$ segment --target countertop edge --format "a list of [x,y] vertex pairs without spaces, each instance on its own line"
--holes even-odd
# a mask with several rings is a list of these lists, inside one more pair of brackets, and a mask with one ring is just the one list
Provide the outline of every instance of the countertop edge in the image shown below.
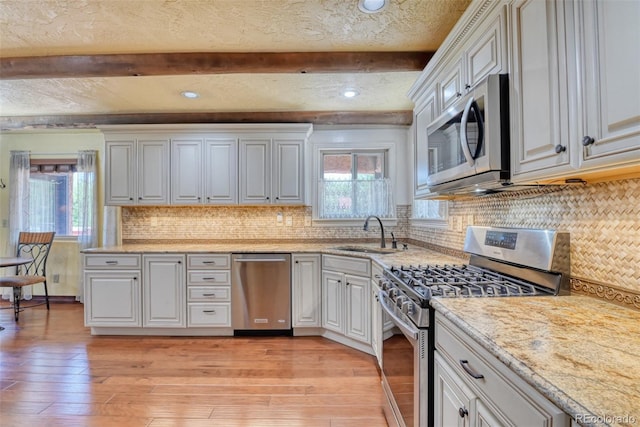
[[[559,388],[543,378],[533,370],[519,360],[490,339],[478,331],[456,314],[451,311],[436,298],[430,301],[431,306],[439,313],[465,332],[471,338],[478,344],[510,369],[523,380],[530,385],[542,395],[575,420],[579,416],[589,415],[597,419],[597,415],[576,401]],[[586,426],[598,426],[601,424],[580,424]]]

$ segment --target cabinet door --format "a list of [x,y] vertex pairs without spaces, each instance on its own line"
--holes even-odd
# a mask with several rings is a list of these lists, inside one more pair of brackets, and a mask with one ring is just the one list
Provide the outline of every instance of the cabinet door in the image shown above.
[[284,141],[274,140],[273,145],[274,164],[273,173],[273,203],[282,204],[304,204],[304,176],[302,172],[304,159],[304,141],[300,140],[296,141]]
[[602,166],[608,164],[620,164],[640,160],[640,53],[638,53],[638,43],[640,39],[640,1],[621,1],[597,0],[576,3],[582,23],[577,40],[584,61],[582,81],[584,99],[580,104],[584,109],[584,125],[576,145],[583,148],[583,167]]
[[478,36],[474,37],[474,42],[466,52],[466,76],[464,90],[470,90],[490,74],[498,74],[504,71],[507,62],[506,23],[506,13],[503,7],[493,18],[487,26],[478,30]]
[[143,279],[143,327],[186,327],[186,297],[185,259],[185,255],[143,255],[143,262],[144,270]]
[[292,309],[293,317],[293,327],[321,327],[321,310],[320,261],[320,255],[298,255],[294,254],[292,258],[293,271],[292,296],[293,305]]
[[84,305],[86,326],[138,327],[142,326],[140,299],[141,288],[139,279],[140,271],[113,271],[95,272],[84,272],[84,286],[85,300]]
[[105,178],[105,204],[110,205],[131,205],[136,203],[136,161],[135,138],[113,141],[106,141]]
[[138,204],[169,204],[169,178],[170,174],[169,151],[169,140],[160,138],[156,139],[150,138],[146,139],[138,139],[137,153],[138,161]]
[[371,291],[369,278],[348,275],[345,275],[345,285],[346,299],[345,316],[346,320],[345,325],[345,334],[349,337],[370,344],[371,342],[371,316],[370,312],[371,306]]
[[322,274],[322,326],[326,329],[341,333],[343,333],[344,315],[344,307],[345,307],[343,283],[344,275],[339,273],[324,271]]
[[[500,427],[504,425],[494,414],[479,398],[476,402],[475,421],[475,426],[480,427]],[[540,426],[544,426],[545,425],[544,421]]]
[[237,187],[238,178],[237,169],[237,141],[234,139],[211,139],[207,138],[205,141],[204,156],[204,173],[205,203],[210,204],[234,204],[238,202]]
[[271,143],[269,139],[261,140],[240,140],[240,204],[267,204],[271,203]]
[[463,73],[462,68],[463,64],[461,59],[454,63],[453,65],[445,75],[441,81],[439,89],[440,93],[440,103],[443,112],[450,107],[462,96],[463,89],[462,88],[462,79]]
[[569,171],[574,167],[570,164],[569,123],[575,122],[569,118],[568,107],[569,94],[568,87],[570,78],[567,68],[565,53],[564,2],[529,0],[519,0],[510,5],[512,28],[510,89],[511,109],[511,132],[512,166],[513,182],[522,181],[526,173],[528,177],[549,176],[556,172]]
[[429,163],[429,155],[427,147],[427,128],[433,121],[436,117],[437,104],[436,103],[436,91],[432,89],[427,91],[428,93],[423,107],[419,110],[415,116],[415,128],[416,132],[414,138],[414,169],[415,173],[414,180],[414,193],[415,197],[420,197],[429,193],[428,186],[428,179],[430,166]]
[[171,204],[196,204],[201,203],[202,197],[202,139],[196,138],[191,139],[173,139],[171,142]]
[[437,427],[466,427],[470,425],[470,417],[473,416],[473,409],[471,405],[473,397],[470,391],[464,384],[463,380],[452,370],[448,366],[447,362],[436,352],[434,355],[434,425]]

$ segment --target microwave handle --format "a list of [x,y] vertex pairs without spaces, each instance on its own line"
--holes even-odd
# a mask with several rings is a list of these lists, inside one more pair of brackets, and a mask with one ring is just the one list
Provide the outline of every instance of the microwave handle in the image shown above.
[[475,163],[475,160],[469,148],[467,133],[467,125],[469,113],[472,108],[472,106],[475,101],[473,97],[471,97],[466,104],[463,113],[461,121],[460,140],[461,147],[467,163],[471,167],[473,167]]

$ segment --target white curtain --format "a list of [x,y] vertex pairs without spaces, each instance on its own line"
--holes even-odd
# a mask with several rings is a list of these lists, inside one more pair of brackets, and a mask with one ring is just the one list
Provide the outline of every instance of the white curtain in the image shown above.
[[395,218],[396,213],[391,179],[374,179],[372,180],[321,180],[318,187],[319,197],[318,217],[324,219],[363,219],[370,215],[375,215],[381,218]]
[[[18,240],[20,231],[29,231],[29,187],[30,165],[30,151],[10,151],[9,184],[10,195],[9,206],[9,238],[7,244],[6,253],[14,256],[16,253]],[[22,288],[22,298],[28,300],[32,299],[32,286],[27,286]],[[13,300],[13,294],[11,288],[2,288],[2,298]]]
[[[80,251],[88,248],[97,246],[98,241],[97,188],[97,151],[93,150],[78,151],[78,161],[76,173],[78,185],[77,201],[79,224],[78,246]],[[79,285],[76,296],[76,300],[83,302],[84,298],[84,282],[82,261],[82,257],[79,257],[80,260],[78,268],[79,274]]]

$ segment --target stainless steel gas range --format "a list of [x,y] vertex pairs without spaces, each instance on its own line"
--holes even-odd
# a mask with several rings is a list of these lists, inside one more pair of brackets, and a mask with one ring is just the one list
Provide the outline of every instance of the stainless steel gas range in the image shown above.
[[379,281],[381,290],[378,298],[383,310],[394,323],[393,334],[384,340],[382,345],[383,387],[386,397],[385,414],[389,426],[414,427],[433,427],[433,334],[429,334],[429,327],[433,322],[434,313],[430,306],[430,298],[517,297],[568,294],[570,270],[569,233],[550,230],[478,227],[470,226],[467,231],[463,250],[471,256],[468,264],[454,265],[395,266],[385,270]]

